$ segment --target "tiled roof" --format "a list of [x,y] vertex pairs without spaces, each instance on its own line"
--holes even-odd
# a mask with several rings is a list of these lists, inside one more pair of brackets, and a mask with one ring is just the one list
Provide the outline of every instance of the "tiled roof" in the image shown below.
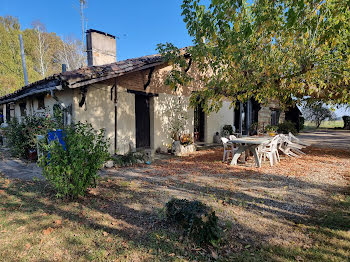
[[122,61],[104,65],[87,67],[52,75],[36,82],[29,84],[10,94],[0,97],[0,104],[1,104],[16,98],[16,97],[29,95],[33,91],[38,91],[38,92],[60,85],[67,86],[71,88],[75,88],[89,84],[94,83],[133,72],[145,69],[164,63],[162,56],[157,54],[124,60]]
[[59,74],[61,80],[67,82],[69,86],[73,88],[84,85],[86,81],[94,80],[95,79],[100,81],[100,79],[111,78],[122,75],[132,72],[138,71],[158,64],[164,63],[163,59],[161,55],[157,54],[158,55],[153,55],[145,56],[137,58],[129,59],[118,62],[105,65],[98,66],[86,67],[71,71],[66,72]]

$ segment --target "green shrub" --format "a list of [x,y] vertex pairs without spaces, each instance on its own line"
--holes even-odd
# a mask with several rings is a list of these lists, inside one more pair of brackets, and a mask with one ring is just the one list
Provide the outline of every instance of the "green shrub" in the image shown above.
[[98,177],[98,171],[109,158],[108,145],[104,137],[104,130],[95,131],[90,124],[77,123],[77,124],[67,127],[63,131],[63,140],[65,143],[66,151],[63,147],[57,140],[53,141],[48,145],[43,145],[44,155],[39,160],[39,164],[43,170],[43,174],[55,188],[59,197],[75,198],[79,196],[84,195],[88,187],[96,186],[96,180]]
[[166,214],[168,222],[179,224],[184,230],[184,235],[191,238],[198,244],[211,244],[215,245],[220,238],[220,229],[218,225],[218,219],[214,212],[208,207],[204,204],[198,201],[191,201],[184,199],[175,199],[175,198],[166,203]]
[[8,122],[8,126],[4,129],[4,133],[6,138],[7,146],[9,147],[11,154],[18,157],[22,157],[26,156],[26,153],[29,148],[28,141],[24,135],[23,131],[25,127],[24,124],[19,122],[17,118],[13,118],[12,120]]
[[233,129],[232,125],[224,125],[222,129],[222,135],[224,136],[228,136],[232,134],[233,134]]
[[144,162],[145,160],[145,155],[140,153],[130,152],[128,154],[124,155],[118,155],[113,157],[113,161],[116,166],[122,167],[129,166],[139,163],[140,161]]
[[284,122],[279,124],[278,127],[278,133],[288,134],[290,132],[293,134],[297,134],[297,131],[295,123],[294,123],[290,121],[286,121]]
[[52,130],[61,127],[61,124],[57,122],[55,118],[52,118],[48,113],[44,115],[37,114],[26,116],[22,118],[21,123],[16,117],[8,122],[8,127],[5,128],[5,134],[7,141],[9,147],[11,152],[14,156],[21,157],[27,157],[27,153],[32,149],[36,149],[37,143],[37,135],[42,135],[47,136],[48,130]]

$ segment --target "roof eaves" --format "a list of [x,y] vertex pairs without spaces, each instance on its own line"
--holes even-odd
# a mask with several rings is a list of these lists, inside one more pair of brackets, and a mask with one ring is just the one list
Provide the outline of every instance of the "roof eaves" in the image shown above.
[[0,98],[0,105],[3,104],[13,102],[21,99],[25,97],[30,95],[43,93],[48,91],[58,89],[58,85],[59,87],[61,85],[61,81],[57,79],[44,79],[40,80],[40,83],[36,82],[35,81],[35,85],[30,84],[30,85],[24,87],[8,95],[4,96]]

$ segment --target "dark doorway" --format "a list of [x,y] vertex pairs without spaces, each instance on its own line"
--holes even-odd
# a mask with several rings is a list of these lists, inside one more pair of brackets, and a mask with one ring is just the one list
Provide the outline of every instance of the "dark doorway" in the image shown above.
[[299,132],[302,126],[302,120],[303,122],[302,114],[298,107],[295,105],[291,107],[286,111],[285,112],[285,119],[286,121],[290,121],[294,123],[296,127],[298,132]]
[[6,104],[5,107],[6,105],[6,120],[8,123],[11,119],[11,111],[10,104]]
[[249,135],[251,131],[251,127],[253,123],[258,122],[258,115],[259,111],[261,108],[259,103],[253,99],[249,99],[246,103],[238,103],[235,108],[234,111],[234,124],[236,131],[236,132],[240,133],[244,135]]
[[197,105],[194,110],[194,135],[195,141],[202,142],[204,142],[205,122],[205,114],[201,105]]
[[135,105],[136,127],[136,148],[149,148],[150,146],[150,116],[149,101],[149,97],[144,95],[135,94]]

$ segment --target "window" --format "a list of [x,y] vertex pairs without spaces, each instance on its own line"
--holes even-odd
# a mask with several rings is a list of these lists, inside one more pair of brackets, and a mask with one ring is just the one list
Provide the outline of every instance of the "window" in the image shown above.
[[26,103],[24,102],[25,103],[21,103],[19,104],[20,110],[20,114],[21,116],[25,116],[26,114]]
[[280,114],[280,110],[272,109],[271,110],[271,125],[278,125],[279,123]]
[[38,110],[46,108],[45,107],[44,98],[43,94],[42,96],[38,96],[37,98],[38,104],[37,110],[38,108]]

